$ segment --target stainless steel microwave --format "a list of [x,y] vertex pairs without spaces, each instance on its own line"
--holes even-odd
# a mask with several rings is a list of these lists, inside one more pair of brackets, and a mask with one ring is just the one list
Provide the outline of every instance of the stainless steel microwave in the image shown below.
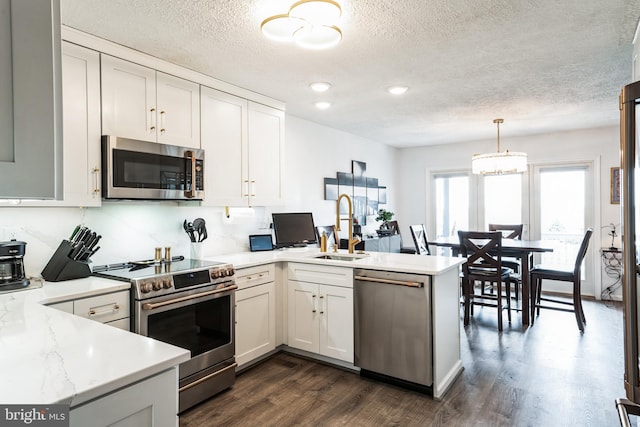
[[202,200],[204,196],[204,150],[129,139],[104,135],[102,139],[102,194],[105,199],[180,200]]

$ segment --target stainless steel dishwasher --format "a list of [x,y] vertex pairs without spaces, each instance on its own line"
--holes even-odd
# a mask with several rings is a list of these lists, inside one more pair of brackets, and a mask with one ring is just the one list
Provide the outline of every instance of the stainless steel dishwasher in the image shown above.
[[431,277],[422,275],[360,269],[355,269],[354,276],[355,365],[361,368],[361,375],[395,383],[429,393],[433,384],[432,360]]

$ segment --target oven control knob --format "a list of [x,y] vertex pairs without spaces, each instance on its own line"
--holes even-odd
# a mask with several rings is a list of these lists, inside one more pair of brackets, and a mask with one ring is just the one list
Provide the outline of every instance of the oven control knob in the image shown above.
[[163,282],[163,288],[168,289],[169,289],[173,286],[172,285],[171,279],[165,279]]
[[152,286],[151,283],[142,283],[140,286],[140,291],[143,293],[148,293],[152,290]]
[[153,290],[157,291],[162,289],[162,282],[158,280],[158,281],[153,282]]
[[225,273],[226,273],[226,276],[233,276],[235,272],[233,268],[228,268]]
[[216,279],[221,277],[221,271],[219,270],[213,270],[211,273],[211,277],[212,279]]

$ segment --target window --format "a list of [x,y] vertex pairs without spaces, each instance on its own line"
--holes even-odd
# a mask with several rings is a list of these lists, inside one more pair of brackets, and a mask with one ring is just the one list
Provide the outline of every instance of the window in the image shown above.
[[511,174],[507,175],[483,176],[483,192],[484,230],[488,230],[488,224],[518,224],[523,223],[522,208],[522,174]]
[[545,240],[554,240],[560,242],[554,252],[541,255],[543,264],[571,265],[575,262],[575,258],[586,229],[586,221],[587,199],[586,195],[587,167],[544,167],[537,170],[539,193],[539,209],[537,226],[539,230],[539,238]]
[[469,218],[469,180],[469,176],[466,174],[440,174],[435,176],[435,186],[436,232],[436,238],[452,236],[456,236],[458,230],[468,230],[470,225]]

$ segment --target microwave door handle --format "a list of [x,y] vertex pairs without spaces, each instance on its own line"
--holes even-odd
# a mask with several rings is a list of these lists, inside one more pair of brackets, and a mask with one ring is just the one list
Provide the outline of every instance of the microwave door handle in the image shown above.
[[189,190],[185,190],[185,197],[190,198],[194,198],[195,196],[196,185],[195,181],[196,175],[196,162],[195,153],[190,150],[185,151],[185,156],[188,162],[190,159],[190,164],[191,174]]

